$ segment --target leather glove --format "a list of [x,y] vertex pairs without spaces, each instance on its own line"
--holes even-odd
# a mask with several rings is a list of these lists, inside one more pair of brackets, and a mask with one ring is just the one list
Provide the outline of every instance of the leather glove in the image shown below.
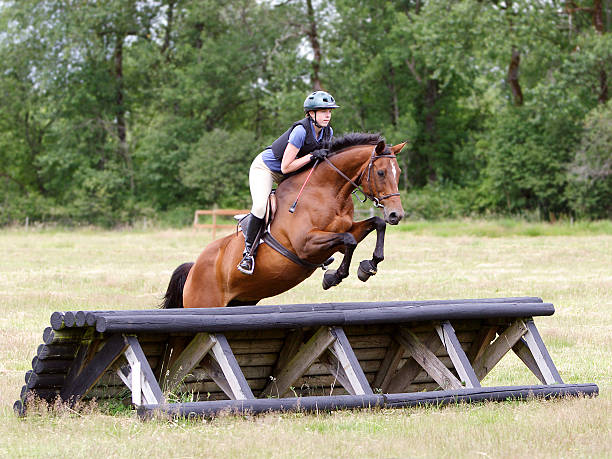
[[312,157],[315,159],[322,160],[328,156],[329,152],[329,150],[324,148],[322,149],[318,149],[311,152]]

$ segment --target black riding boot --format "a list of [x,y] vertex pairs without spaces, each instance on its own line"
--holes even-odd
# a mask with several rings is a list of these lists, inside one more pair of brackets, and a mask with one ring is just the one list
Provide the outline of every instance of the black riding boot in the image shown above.
[[243,258],[236,268],[244,274],[250,275],[253,273],[255,265],[254,256],[252,249],[253,244],[264,222],[264,219],[259,218],[251,214],[251,218],[248,224],[245,235],[245,249],[243,253]]

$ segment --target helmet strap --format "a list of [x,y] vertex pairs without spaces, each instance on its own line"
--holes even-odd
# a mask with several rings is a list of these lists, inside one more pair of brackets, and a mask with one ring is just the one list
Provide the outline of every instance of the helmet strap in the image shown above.
[[325,128],[319,124],[316,119],[316,110],[311,110],[315,112],[315,116],[314,118],[310,115],[310,111],[307,112],[308,117],[312,120],[313,124],[317,127],[321,129]]

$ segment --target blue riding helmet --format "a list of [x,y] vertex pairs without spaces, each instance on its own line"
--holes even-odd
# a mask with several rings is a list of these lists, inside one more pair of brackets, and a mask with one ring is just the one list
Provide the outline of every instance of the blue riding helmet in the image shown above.
[[304,102],[304,111],[307,112],[312,110],[329,109],[339,108],[334,99],[330,94],[324,91],[315,91],[306,98]]

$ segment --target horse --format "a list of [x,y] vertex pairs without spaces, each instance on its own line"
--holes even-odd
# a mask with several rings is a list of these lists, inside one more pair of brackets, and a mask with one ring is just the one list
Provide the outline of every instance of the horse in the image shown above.
[[[276,191],[277,209],[268,231],[292,256],[293,260],[262,242],[256,252],[256,267],[253,275],[246,275],[238,271],[237,266],[243,255],[244,237],[238,232],[214,241],[205,247],[195,262],[181,264],[172,275],[161,308],[194,308],[254,305],[264,298],[283,293],[305,280],[335,252],[342,252],[344,256],[337,270],[326,270],[323,279],[323,288],[327,289],[338,284],[349,275],[349,268],[355,248],[370,232],[377,230],[376,244],[371,260],[363,260],[359,266],[359,278],[364,281],[377,272],[378,265],[384,258],[384,237],[386,224],[397,225],[404,215],[398,188],[401,171],[396,156],[407,142],[388,147],[380,134],[351,133],[333,141],[325,160],[282,181]],[[357,222],[353,221],[354,207],[351,195],[354,191],[359,192],[383,209],[384,219],[376,216]],[[300,200],[296,209],[297,195]]]

